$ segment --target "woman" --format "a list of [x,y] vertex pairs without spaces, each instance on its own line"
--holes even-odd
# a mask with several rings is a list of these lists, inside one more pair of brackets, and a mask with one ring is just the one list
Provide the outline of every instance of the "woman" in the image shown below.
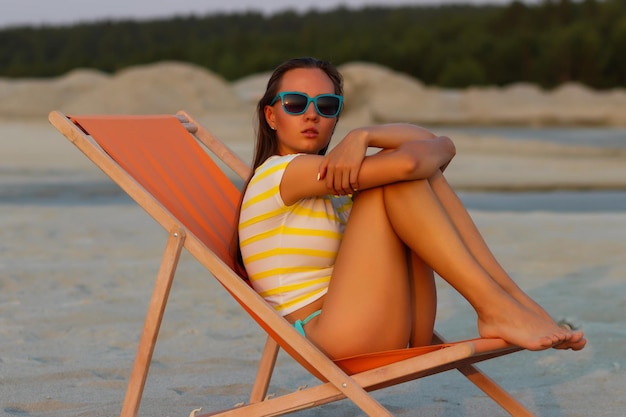
[[[257,109],[259,123],[253,175],[247,183],[241,206],[238,235],[241,259],[253,286],[274,308],[326,354],[333,358],[431,343],[436,311],[436,294],[433,269],[466,298],[476,311],[479,335],[486,338],[499,337],[513,344],[532,350],[554,347],[580,350],[587,343],[582,332],[559,327],[546,312],[516,285],[495,259],[462,204],[441,174],[456,153],[450,139],[409,124],[394,124],[360,128],[351,131],[324,157],[342,108],[342,77],[329,63],[308,57],[286,61],[274,71]],[[382,148],[380,152],[366,157],[368,147]]]

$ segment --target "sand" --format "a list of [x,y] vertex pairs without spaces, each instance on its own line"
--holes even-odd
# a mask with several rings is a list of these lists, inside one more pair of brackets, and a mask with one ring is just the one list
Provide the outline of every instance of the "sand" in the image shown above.
[[[54,107],[76,112],[89,103],[92,107],[84,112],[110,111],[112,102],[131,112],[164,105],[162,96],[151,96],[150,89],[141,86],[133,104],[114,98],[142,80],[154,84],[163,79],[185,80],[197,87],[180,90],[172,105],[194,110],[202,122],[248,160],[251,156],[252,104],[266,74],[230,84],[200,69],[174,62],[157,67],[137,68],[115,76],[80,70],[58,80],[0,80],[0,98],[23,90],[23,101],[15,99],[10,113],[6,99],[0,100],[0,249],[0,416],[118,416],[157,267],[165,244],[166,233],[137,206],[121,195],[108,179],[45,121],[45,113]],[[474,210],[470,211],[497,257],[514,278],[556,318],[565,318],[584,328],[590,343],[583,352],[523,352],[483,364],[483,368],[540,417],[622,416],[626,407],[624,356],[626,305],[626,211],[575,212]],[[140,411],[141,416],[185,416],[194,409],[219,410],[246,400],[264,338],[262,333],[189,254],[184,254],[174,283]],[[457,156],[446,174],[458,190],[624,189],[626,185],[626,155],[621,151],[567,146],[456,134]],[[448,373],[374,394],[398,416],[502,416],[503,412],[457,373]],[[454,340],[476,336],[473,311],[451,288],[439,281],[438,331]],[[429,90],[420,83],[379,67],[353,63],[344,72],[362,77],[346,82],[364,96],[360,103],[396,85],[409,92]],[[314,382],[287,355],[281,355],[271,391],[283,393]],[[527,85],[482,92],[493,103],[508,91],[508,101],[534,109],[547,94]],[[337,132],[337,138],[359,123],[386,121],[383,114],[388,105],[383,101],[346,113]],[[361,416],[359,410],[345,401],[297,414],[304,416]],[[211,91],[235,92],[233,103],[201,97]],[[450,101],[478,94],[474,91],[450,92]],[[582,90],[562,88],[552,94],[583,94]],[[201,91],[199,103],[192,99],[195,90]],[[36,91],[49,93],[38,101]],[[105,97],[117,84],[115,96]],[[537,123],[537,114],[525,123]],[[165,106],[153,111],[174,111]]]

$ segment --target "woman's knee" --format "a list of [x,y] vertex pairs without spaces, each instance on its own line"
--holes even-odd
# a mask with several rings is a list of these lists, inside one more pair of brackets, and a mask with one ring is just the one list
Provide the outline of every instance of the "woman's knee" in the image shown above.
[[387,195],[407,193],[407,191],[421,187],[429,188],[430,187],[428,179],[419,179],[421,180],[402,181],[383,185],[359,191],[355,194],[354,199],[355,202],[359,200],[362,196],[369,196],[366,198],[377,198],[384,199]]
[[391,202],[402,201],[410,195],[415,195],[417,193],[431,190],[430,184],[428,179],[419,179],[421,180],[403,181],[385,185],[381,187],[383,200],[387,203]]

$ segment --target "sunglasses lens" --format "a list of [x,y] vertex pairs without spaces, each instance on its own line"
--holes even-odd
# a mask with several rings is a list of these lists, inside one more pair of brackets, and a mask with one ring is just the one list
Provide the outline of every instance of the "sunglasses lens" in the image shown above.
[[317,107],[320,114],[324,116],[329,116],[333,117],[336,116],[339,110],[340,103],[338,97],[326,96],[321,96],[323,97],[318,97],[317,102]]
[[307,107],[308,101],[307,97],[299,94],[286,94],[283,98],[283,105],[285,110],[290,113],[297,114],[303,113]]

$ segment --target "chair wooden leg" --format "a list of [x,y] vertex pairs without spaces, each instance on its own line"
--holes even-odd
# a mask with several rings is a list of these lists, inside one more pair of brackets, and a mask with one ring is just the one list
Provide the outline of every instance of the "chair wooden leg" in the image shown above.
[[466,365],[456,369],[461,373],[510,414],[515,417],[533,417],[534,415],[511,395],[474,365]]
[[265,399],[279,350],[279,344],[270,336],[268,336],[266,342],[255,381],[253,386],[249,402],[251,403],[262,401]]
[[185,238],[185,232],[177,228],[170,232],[156,280],[143,328],[134,363],[120,416],[125,417],[133,417],[137,415],[155,346],[170,290]]
[[[510,414],[515,417],[533,417],[534,415],[518,401],[506,391],[474,365],[469,364],[458,367],[457,370],[463,374],[468,379]],[[433,343],[446,343],[446,340],[436,332],[433,333]]]

